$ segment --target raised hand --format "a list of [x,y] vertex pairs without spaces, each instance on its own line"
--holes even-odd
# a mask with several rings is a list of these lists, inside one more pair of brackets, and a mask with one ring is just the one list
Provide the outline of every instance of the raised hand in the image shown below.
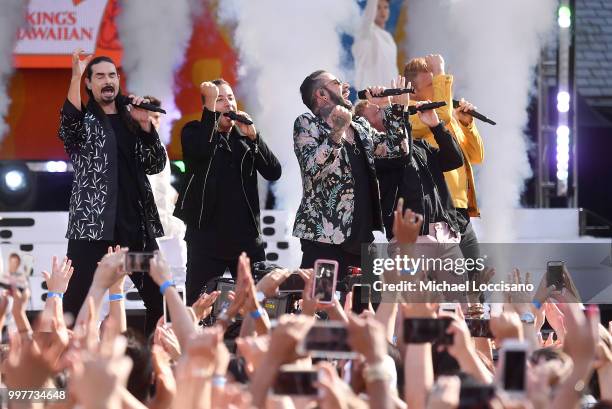
[[62,260],[62,264],[58,263],[58,258],[55,256],[52,257],[52,270],[51,274],[45,270],[42,273],[47,285],[48,291],[60,293],[65,293],[67,289],[69,281],[74,271],[74,267],[72,267],[72,261],[66,257]]
[[73,51],[72,58],[72,76],[80,80],[85,71],[87,66],[94,56],[92,55],[87,56],[83,59],[80,57],[85,55],[83,48],[78,48]]
[[160,252],[156,251],[154,257],[149,260],[150,267],[149,270],[149,274],[154,282],[160,287],[164,282],[172,280],[172,276],[170,268]]
[[256,286],[257,290],[263,292],[266,297],[273,297],[277,294],[279,286],[292,274],[288,269],[276,268],[268,273],[261,279],[258,282]]
[[215,106],[216,102],[219,92],[217,86],[211,82],[202,82],[200,86],[200,92],[204,100],[206,108],[210,111],[215,112]]
[[422,215],[413,212],[408,208],[405,212],[403,209],[404,202],[403,198],[400,198],[394,213],[393,234],[398,243],[403,244],[411,244],[416,243],[417,239],[420,234],[423,221]]
[[430,72],[434,75],[445,75],[445,62],[443,58],[440,54],[430,54],[425,56],[425,60]]
[[368,317],[364,319],[358,317],[353,314],[348,314],[348,341],[354,351],[361,353],[364,357],[367,364],[374,364],[383,360],[387,350],[387,342],[385,336],[385,331],[383,325],[377,321],[372,317]]
[[[417,110],[417,114],[419,118],[424,124],[430,128],[435,128],[440,122],[440,121],[436,112],[434,109],[428,109],[430,110],[418,111]],[[426,101],[420,101],[416,103],[416,107],[418,108],[423,105],[427,103],[432,103],[428,100]]]
[[199,298],[193,303],[192,307],[197,319],[201,320],[209,316],[212,311],[213,304],[214,304],[221,292],[219,291],[214,291],[210,294],[206,293],[201,294]]
[[97,288],[105,290],[109,288],[123,276],[126,274],[124,266],[125,256],[128,250],[126,247],[117,252],[107,254],[101,259],[95,272],[92,284],[92,288]]
[[[406,93],[406,94],[397,95],[391,97],[391,102],[394,104],[399,104],[404,106],[408,106],[410,101],[410,94]],[[393,79],[391,83],[391,88],[411,88],[411,83],[406,81],[405,77],[398,75],[397,79]]]

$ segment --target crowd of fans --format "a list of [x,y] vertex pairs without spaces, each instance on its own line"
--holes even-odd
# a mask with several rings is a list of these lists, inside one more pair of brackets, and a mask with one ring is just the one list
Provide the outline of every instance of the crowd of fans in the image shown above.
[[[275,269],[255,283],[246,254],[240,257],[235,290],[229,294],[230,306],[222,311],[212,325],[199,325],[210,315],[219,292],[204,293],[192,306],[186,307],[172,281],[168,265],[159,253],[150,262],[150,275],[165,296],[171,324],[162,318],[148,339],[127,326],[124,299],[115,295],[122,293],[126,276],[123,266],[127,249],[116,248],[110,249],[100,262],[86,301],[70,330],[62,312],[62,296],[74,271],[69,260],[53,260],[51,272],[44,274],[49,291],[44,310],[30,323],[25,311],[30,291],[16,286],[2,295],[0,305],[2,326],[11,304],[14,323],[9,329],[9,344],[3,349],[2,382],[8,391],[53,390],[64,392],[45,402],[17,399],[15,393],[3,395],[4,404],[14,408],[154,408],[377,408],[565,408],[588,407],[606,408],[612,406],[612,335],[599,321],[598,309],[590,307],[583,310],[571,291],[546,291],[542,300],[514,300],[503,305],[503,312],[490,318],[491,338],[472,337],[465,320],[466,305],[452,312],[440,312],[436,303],[426,300],[416,303],[382,303],[357,315],[352,313],[350,292],[343,306],[339,300],[323,305],[312,297],[313,271]],[[322,316],[346,328],[349,346],[356,355],[351,359],[314,358],[296,348]],[[291,274],[300,274],[305,284],[298,314],[282,314],[273,324],[262,311],[262,296],[271,297]],[[446,334],[453,339],[449,345],[404,342],[401,325],[408,318],[451,319]],[[419,224],[407,215],[397,214],[394,229],[401,245],[413,243]],[[520,341],[529,344],[525,362],[497,359],[503,344]],[[500,365],[526,369],[524,391],[505,391],[503,376],[523,376],[512,370],[501,371]],[[100,323],[99,311],[108,291],[113,295],[108,314]],[[228,328],[235,328],[241,322],[238,338],[228,343]],[[537,317],[533,323],[522,322],[520,316],[529,310]],[[307,385],[282,385],[282,381],[300,383],[305,372],[311,375]],[[549,336],[540,336],[545,320],[553,329]],[[294,377],[278,376],[293,371]],[[384,280],[398,280],[390,274]]]

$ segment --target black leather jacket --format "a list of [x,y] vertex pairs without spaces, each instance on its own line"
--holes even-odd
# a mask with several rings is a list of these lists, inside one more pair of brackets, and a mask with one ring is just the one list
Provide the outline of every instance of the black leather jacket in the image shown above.
[[[188,227],[203,229],[210,220],[215,204],[215,184],[224,182],[223,175],[217,175],[211,165],[215,158],[220,135],[217,129],[220,112],[213,113],[205,108],[200,121],[191,121],[183,127],[181,139],[186,172],[183,186],[176,204],[174,215],[184,221]],[[242,191],[249,207],[254,224],[260,233],[260,214],[259,197],[257,183],[257,171],[268,181],[278,180],[281,175],[281,166],[277,159],[258,134],[255,142],[242,135],[235,126],[231,131],[229,139],[234,141],[233,148],[237,148],[241,159],[240,163]]]

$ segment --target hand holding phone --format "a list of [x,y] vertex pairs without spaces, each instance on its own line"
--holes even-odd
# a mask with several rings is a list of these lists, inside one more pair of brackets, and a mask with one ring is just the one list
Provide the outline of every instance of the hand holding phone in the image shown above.
[[354,284],[352,288],[352,305],[351,310],[356,314],[361,314],[364,310],[368,310],[370,306],[371,292],[371,286],[368,284]]
[[407,318],[404,320],[403,327],[404,343],[433,343],[435,342],[441,345],[453,345],[453,335],[446,333],[453,319],[449,317],[443,317],[441,318]]
[[154,257],[154,253],[148,252],[128,252],[125,256],[125,271],[130,272],[141,272],[148,273],[150,270],[150,259]]
[[563,289],[564,285],[563,273],[565,265],[563,261],[549,261],[547,264],[546,279],[547,283],[547,287],[554,286],[557,291],[561,291]]
[[337,282],[338,266],[338,262],[334,260],[328,260],[320,259],[315,261],[314,268],[314,280],[312,298],[323,304],[332,304]]
[[316,396],[318,391],[315,385],[318,380],[318,371],[313,369],[307,370],[287,365],[285,365],[280,368],[273,386],[273,393],[276,395],[303,396]]
[[501,364],[502,370],[501,375],[501,386],[512,398],[520,398],[525,395],[526,387],[526,379],[527,357],[528,343],[515,339],[509,339],[504,341],[500,354]]

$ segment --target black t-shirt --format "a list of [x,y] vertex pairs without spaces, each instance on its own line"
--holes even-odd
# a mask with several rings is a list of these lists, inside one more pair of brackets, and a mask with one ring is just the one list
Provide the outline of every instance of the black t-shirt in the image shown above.
[[202,250],[220,259],[234,259],[243,251],[251,252],[263,245],[256,227],[243,189],[240,169],[241,159],[238,147],[231,148],[236,141],[227,139],[225,135],[220,135],[216,152],[212,160],[209,178],[214,178],[214,204],[213,211],[205,228],[201,230],[192,228],[187,230],[187,237],[191,240],[196,240],[202,243]]
[[144,244],[147,240],[141,195],[141,187],[138,178],[138,172],[142,171],[136,166],[136,135],[128,129],[118,113],[107,115],[115,135],[117,146],[117,174],[118,178],[117,205],[115,229],[115,242],[123,246],[140,247],[144,248]]
[[354,146],[345,142],[344,146],[346,150],[351,168],[351,172],[354,180],[354,201],[353,218],[351,226],[351,235],[342,244],[342,248],[346,251],[353,254],[361,254],[361,246],[364,242],[368,244],[372,242],[374,238],[372,233],[373,227],[373,214],[372,197],[370,189],[368,164],[362,142],[356,134]]

